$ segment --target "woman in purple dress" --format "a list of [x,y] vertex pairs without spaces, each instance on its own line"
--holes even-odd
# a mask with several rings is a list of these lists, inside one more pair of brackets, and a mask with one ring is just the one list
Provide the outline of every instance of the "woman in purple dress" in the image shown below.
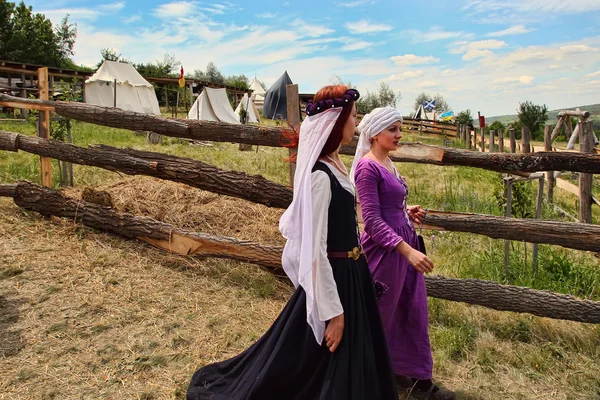
[[351,173],[356,185],[364,223],[364,230],[361,240],[376,287],[379,308],[394,371],[399,386],[411,390],[413,397],[427,399],[454,399],[454,393],[439,388],[431,381],[433,364],[428,329],[428,317],[427,298],[424,274],[432,271],[434,265],[421,249],[413,223],[419,223],[425,212],[420,206],[407,206],[408,187],[389,157],[389,152],[395,150],[401,137],[402,116],[394,107],[377,108],[364,117],[359,126],[360,137]]

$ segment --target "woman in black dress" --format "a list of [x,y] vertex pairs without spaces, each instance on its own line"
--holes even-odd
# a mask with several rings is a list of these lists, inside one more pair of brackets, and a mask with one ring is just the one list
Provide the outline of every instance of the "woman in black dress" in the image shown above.
[[377,305],[372,277],[359,244],[355,204],[355,191],[338,153],[341,144],[351,142],[356,126],[355,102],[359,96],[357,91],[342,85],[324,87],[307,106],[307,117],[300,130],[293,202],[280,219],[280,231],[287,240],[282,259],[284,269],[296,287],[296,291],[269,330],[247,350],[231,359],[203,367],[194,373],[187,394],[187,399],[240,400],[260,399],[299,400],[397,400],[397,391]]

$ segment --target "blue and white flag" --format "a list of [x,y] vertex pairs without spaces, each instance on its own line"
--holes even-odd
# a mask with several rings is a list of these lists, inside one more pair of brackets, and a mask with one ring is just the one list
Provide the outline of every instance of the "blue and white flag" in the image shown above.
[[434,109],[435,107],[435,100],[431,100],[429,101],[425,101],[423,105],[424,107],[425,108],[430,109]]

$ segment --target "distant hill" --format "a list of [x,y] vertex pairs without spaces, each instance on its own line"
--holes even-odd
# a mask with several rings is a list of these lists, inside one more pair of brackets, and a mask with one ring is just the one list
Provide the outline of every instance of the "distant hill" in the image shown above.
[[[555,124],[558,119],[557,115],[560,111],[569,110],[575,110],[578,108],[581,110],[590,112],[591,115],[590,118],[593,122],[594,129],[600,129],[600,104],[594,104],[592,105],[587,105],[575,107],[568,108],[564,108],[553,110],[548,111],[548,124]],[[503,115],[491,117],[485,117],[487,126],[495,121],[499,121],[506,125],[507,124],[517,119],[517,114],[513,114],[509,115]],[[477,121],[476,117],[474,122],[478,122]]]

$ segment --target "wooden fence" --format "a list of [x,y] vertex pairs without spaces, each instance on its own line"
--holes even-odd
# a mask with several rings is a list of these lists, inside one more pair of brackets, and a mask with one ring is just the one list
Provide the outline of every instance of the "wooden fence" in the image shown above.
[[[261,178],[234,171],[223,171],[202,162],[158,153],[99,146],[84,148],[51,140],[46,137],[32,137],[9,132],[0,132],[0,150],[11,151],[22,150],[45,157],[132,174],[142,174],[175,181],[219,193],[237,197],[275,207],[285,208],[292,200],[291,188]],[[25,182],[9,185],[0,185],[0,196],[10,196],[20,206],[43,214],[76,219],[88,226],[129,237],[136,237],[155,246],[184,255],[222,257],[251,262],[280,271],[280,248],[181,230],[153,219],[122,214],[93,204],[67,198],[55,191]],[[85,104],[21,99],[0,95],[0,104],[55,112],[64,117],[123,129],[152,131],[162,135],[200,140],[253,144],[280,147],[280,129],[199,121],[177,120]],[[600,322],[600,302],[574,299],[570,296],[470,279],[451,279],[427,276],[426,280],[430,296],[485,306],[501,310],[532,313],[536,315],[594,323]],[[525,237],[532,242],[553,244],[583,250],[600,251],[600,227],[592,224],[520,219],[473,214],[430,212],[424,222],[432,228],[474,233],[507,240],[521,240]],[[547,152],[523,154],[477,153],[472,151],[417,144],[402,145],[393,158],[397,161],[419,162],[440,165],[465,165],[497,171],[525,174],[536,171],[569,170],[585,173],[600,173],[600,155]],[[344,154],[354,154],[354,145],[342,148]]]

